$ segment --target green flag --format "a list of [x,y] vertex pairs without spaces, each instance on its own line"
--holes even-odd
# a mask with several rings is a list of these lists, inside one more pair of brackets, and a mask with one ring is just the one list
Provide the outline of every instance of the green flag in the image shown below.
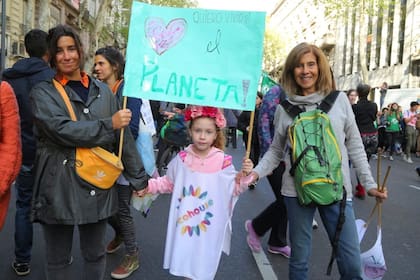
[[269,89],[277,84],[266,72],[262,72],[261,93],[262,92],[264,95],[267,91],[268,92]]

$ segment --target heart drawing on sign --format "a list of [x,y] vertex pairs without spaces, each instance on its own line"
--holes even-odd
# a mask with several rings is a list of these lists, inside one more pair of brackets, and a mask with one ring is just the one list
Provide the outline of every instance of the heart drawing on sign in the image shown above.
[[145,33],[146,37],[149,41],[153,49],[159,56],[169,49],[174,46],[184,37],[187,26],[186,20],[182,18],[178,18],[171,20],[165,27],[165,21],[161,18],[155,17],[151,17],[146,19],[145,24]]

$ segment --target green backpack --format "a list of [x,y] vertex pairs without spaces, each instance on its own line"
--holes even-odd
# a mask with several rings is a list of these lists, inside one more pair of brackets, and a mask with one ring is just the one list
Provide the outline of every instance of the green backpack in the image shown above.
[[289,173],[294,177],[295,187],[298,195],[299,201],[302,205],[328,205],[333,203],[342,199],[343,195],[343,188],[342,159],[341,152],[327,113],[333,104],[338,94],[336,91],[328,95],[322,102],[317,109],[305,112],[300,107],[293,105],[285,99],[281,104],[285,110],[293,118],[293,123],[289,126],[288,133],[291,146],[291,160],[292,166]]
[[292,117],[293,123],[289,126],[288,133],[291,146],[291,160],[292,166],[289,172],[294,178],[295,186],[300,204],[306,206],[329,205],[340,201],[340,212],[335,234],[331,242],[332,248],[332,252],[327,271],[327,275],[331,275],[332,265],[337,253],[338,244],[339,238],[345,219],[346,192],[343,185],[342,162],[342,155],[329,118],[328,113],[340,92],[334,91],[325,97],[317,109],[305,112],[299,106],[291,104],[289,101],[285,100],[280,103],[288,114]]

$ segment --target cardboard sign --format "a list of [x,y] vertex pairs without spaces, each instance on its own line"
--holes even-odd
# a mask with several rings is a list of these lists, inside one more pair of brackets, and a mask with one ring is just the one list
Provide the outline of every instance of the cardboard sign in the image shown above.
[[124,78],[125,84],[123,95],[154,100],[246,110],[254,110],[256,94],[261,73],[265,16],[265,12],[207,10],[201,9],[158,7],[134,1],[132,8]]

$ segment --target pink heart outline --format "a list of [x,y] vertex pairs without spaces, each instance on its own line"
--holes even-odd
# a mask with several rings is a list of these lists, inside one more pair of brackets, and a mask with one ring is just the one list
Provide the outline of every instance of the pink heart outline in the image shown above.
[[165,27],[165,23],[163,19],[158,17],[150,17],[145,20],[145,35],[149,42],[152,48],[159,56],[169,49],[174,46],[184,37],[187,26],[187,21],[182,18],[178,18],[172,19]]

